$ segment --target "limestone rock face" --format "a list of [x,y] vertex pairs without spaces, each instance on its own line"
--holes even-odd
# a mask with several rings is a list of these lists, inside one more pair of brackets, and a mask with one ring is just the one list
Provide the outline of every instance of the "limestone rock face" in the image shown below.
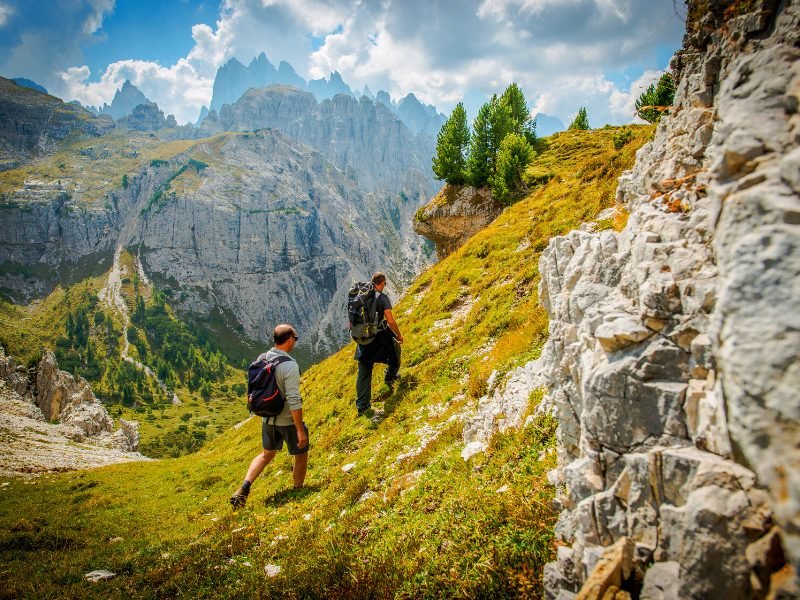
[[218,117],[209,114],[200,128],[204,135],[225,131],[250,131],[268,128],[278,129],[292,139],[300,142],[322,153],[331,163],[351,177],[357,179],[360,187],[372,191],[383,189],[395,194],[399,192],[412,171],[429,182],[432,193],[433,185],[430,161],[434,148],[434,139],[430,136],[417,136],[384,105],[363,97],[359,101],[349,95],[339,94],[318,104],[312,94],[290,86],[275,85],[264,88],[250,89],[235,103],[221,106]]
[[88,436],[95,436],[104,431],[111,431],[114,423],[100,402],[96,399],[87,382],[81,378],[77,382],[73,376],[59,369],[54,355],[51,351],[47,351],[36,369],[36,401],[46,420],[70,424],[79,428]]
[[128,80],[126,80],[120,89],[117,89],[111,104],[105,104],[100,108],[98,112],[118,120],[133,114],[139,106],[143,106],[154,105],[139,89]]
[[156,187],[168,175],[149,165],[139,173],[130,175],[128,187],[113,190],[93,202],[82,201],[59,189],[55,182],[38,182],[26,184],[24,188],[14,193],[13,202],[0,205],[0,250],[6,262],[19,265],[19,269],[4,269],[0,274],[0,289],[17,302],[24,302],[47,293],[57,284],[68,285],[89,275],[98,275],[110,267],[115,246],[127,221],[137,215],[142,199],[151,197]]
[[413,133],[422,133],[433,138],[437,136],[446,119],[442,114],[438,112],[434,106],[422,104],[412,92],[399,101],[396,108],[396,114],[409,128]]
[[173,115],[165,116],[155,103],[146,103],[135,106],[129,115],[124,117],[119,120],[121,124],[126,125],[132,129],[140,131],[155,131],[164,128],[175,127],[177,123]]
[[749,14],[724,2],[712,4],[689,30],[673,66],[680,77],[674,106],[660,123],[653,141],[640,149],[635,167],[619,179],[618,199],[631,213],[623,233],[577,231],[552,240],[540,259],[540,299],[550,315],[550,337],[540,360],[549,365],[549,391],[559,419],[559,468],[554,474],[564,509],[555,533],[566,544],[545,573],[548,598],[564,593],[588,594],[586,579],[608,548],[626,538],[635,544],[629,584],[647,598],[753,598],[782,593],[780,573],[800,567],[800,394],[800,257],[800,195],[798,169],[800,66],[800,5],[765,1]]
[[36,367],[30,371],[18,365],[0,346],[0,427],[4,432],[3,451],[0,455],[0,476],[15,476],[33,473],[69,470],[146,459],[137,453],[139,441],[138,423],[120,420],[120,429],[113,431],[113,422],[103,405],[96,399],[89,386],[83,379],[75,380],[72,375],[59,370],[54,355],[48,351]]
[[432,201],[416,213],[413,226],[416,232],[433,241],[439,258],[444,258],[460,247],[469,238],[492,222],[503,211],[504,205],[493,198],[489,188],[479,188],[446,184]]
[[[353,280],[365,280],[376,270],[388,270],[395,290],[399,288],[398,275],[409,275],[424,259],[415,243],[406,239],[402,220],[408,221],[417,204],[363,193],[354,181],[343,177],[321,155],[273,130],[226,137],[217,151],[223,168],[209,166],[201,172],[197,189],[178,190],[161,205],[147,208],[130,243],[141,244],[141,257],[148,273],[158,280],[177,281],[183,293],[175,301],[180,308],[202,317],[215,308],[236,316],[248,337],[267,340],[267,332],[278,322],[293,322],[302,334],[301,348],[314,352],[333,349],[347,338],[343,314],[347,291]],[[417,182],[414,197],[423,198],[424,182]],[[174,171],[180,167],[180,161],[163,168]],[[383,225],[397,221],[398,229]]]

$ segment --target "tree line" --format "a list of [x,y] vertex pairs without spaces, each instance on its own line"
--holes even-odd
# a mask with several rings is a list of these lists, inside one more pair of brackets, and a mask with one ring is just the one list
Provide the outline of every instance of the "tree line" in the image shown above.
[[[535,155],[536,133],[536,120],[531,117],[524,94],[516,83],[511,83],[499,97],[495,95],[481,107],[470,129],[463,103],[459,102],[439,132],[432,167],[436,178],[454,186],[466,184],[478,187],[490,187],[495,198],[508,204],[525,192],[524,170]],[[651,123],[658,121],[666,108],[672,104],[675,91],[675,83],[671,73],[665,73],[656,84],[652,84],[640,95],[635,104],[638,116]],[[586,108],[581,105],[568,130],[589,130],[590,126]]]
[[511,83],[501,96],[493,95],[491,99],[480,108],[470,131],[463,103],[458,103],[438,134],[436,153],[433,159],[433,170],[436,177],[454,185],[468,184],[477,187],[489,186],[496,198],[507,202],[523,188],[522,173],[534,154],[536,122],[531,117],[524,94],[516,83]]

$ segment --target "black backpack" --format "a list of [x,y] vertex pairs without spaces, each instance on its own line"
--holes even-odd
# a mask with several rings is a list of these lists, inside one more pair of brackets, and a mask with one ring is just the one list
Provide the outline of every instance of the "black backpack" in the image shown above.
[[284,409],[285,399],[277,384],[276,376],[276,368],[281,363],[292,359],[287,356],[278,355],[270,359],[260,358],[253,362],[248,369],[247,408],[253,414],[263,417],[275,417]]
[[380,328],[383,316],[378,314],[377,305],[377,296],[374,286],[371,282],[354,282],[348,293],[347,305],[350,330],[352,339],[361,345],[369,344],[374,340]]

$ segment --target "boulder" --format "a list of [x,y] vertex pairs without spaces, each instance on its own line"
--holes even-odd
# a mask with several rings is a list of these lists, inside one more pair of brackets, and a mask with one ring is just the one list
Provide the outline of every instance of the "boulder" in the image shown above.
[[469,186],[446,184],[430,202],[415,214],[413,226],[415,232],[431,240],[434,244],[439,258],[443,259],[461,246],[470,237],[487,226],[502,212],[504,205],[495,199],[488,188],[477,188]]

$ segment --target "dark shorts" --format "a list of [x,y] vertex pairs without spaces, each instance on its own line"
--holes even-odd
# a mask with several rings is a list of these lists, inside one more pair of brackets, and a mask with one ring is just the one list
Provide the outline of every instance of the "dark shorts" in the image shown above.
[[[282,426],[276,426],[269,420],[262,423],[262,446],[264,450],[273,450],[278,451],[282,449],[284,441],[285,440],[287,444],[289,455],[297,455],[307,453],[310,445],[310,441],[304,448],[298,448],[298,439],[296,429],[294,425]],[[303,427],[308,437],[308,429],[304,423]]]

